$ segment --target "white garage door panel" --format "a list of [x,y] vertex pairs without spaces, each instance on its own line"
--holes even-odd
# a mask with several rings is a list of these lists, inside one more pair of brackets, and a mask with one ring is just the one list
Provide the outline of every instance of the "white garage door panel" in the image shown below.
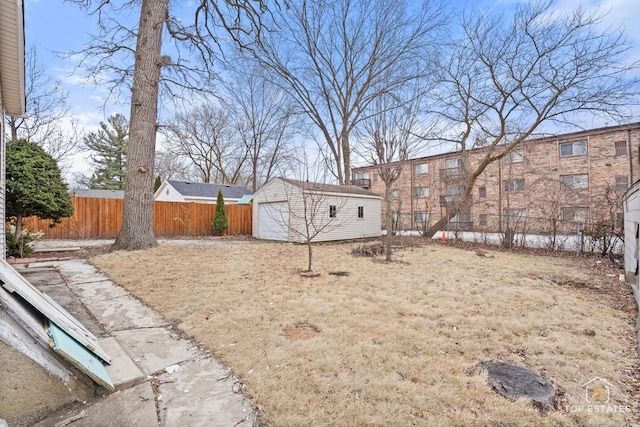
[[288,202],[283,202],[260,203],[259,207],[259,219],[258,238],[262,239],[288,241],[289,215]]

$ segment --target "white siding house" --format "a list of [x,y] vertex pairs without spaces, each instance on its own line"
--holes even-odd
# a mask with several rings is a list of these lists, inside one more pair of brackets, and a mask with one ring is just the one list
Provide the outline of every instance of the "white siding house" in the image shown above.
[[[640,307],[640,180],[631,186],[624,195],[624,261],[625,275],[627,282],[632,286],[634,297]],[[637,327],[640,329],[640,314],[639,312]],[[640,343],[637,349],[640,356]],[[638,336],[640,339],[640,330]]]
[[282,178],[276,178],[271,180],[253,195],[253,236],[260,239],[305,243],[308,237],[314,242],[363,238],[381,236],[381,197],[360,187],[313,183]]
[[189,202],[213,204],[217,202],[218,191],[221,189],[225,204],[236,204],[243,196],[252,194],[246,187],[236,185],[199,183],[183,181],[167,180],[163,182],[154,195],[154,200],[158,201],[175,202]]
[[[5,137],[5,115],[20,117],[26,114],[25,84],[24,18],[22,0],[13,0],[11,1],[0,1],[0,223],[5,225],[5,194],[6,188],[5,155],[6,148]],[[5,243],[4,233],[0,239],[0,257],[5,258]]]

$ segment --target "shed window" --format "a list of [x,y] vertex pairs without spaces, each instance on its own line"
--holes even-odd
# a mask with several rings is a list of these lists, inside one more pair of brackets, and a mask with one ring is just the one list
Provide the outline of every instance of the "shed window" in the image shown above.
[[359,219],[363,219],[364,217],[364,206],[358,206],[357,209],[357,218]]
[[336,205],[330,205],[329,208],[329,217],[331,218],[335,218],[337,213],[337,209]]

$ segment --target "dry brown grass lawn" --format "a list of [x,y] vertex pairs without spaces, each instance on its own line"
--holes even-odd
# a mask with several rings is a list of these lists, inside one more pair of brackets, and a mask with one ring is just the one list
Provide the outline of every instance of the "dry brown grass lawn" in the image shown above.
[[[175,322],[180,329],[197,340],[236,372],[269,426],[327,425],[522,426],[559,425],[628,425],[637,415],[628,373],[638,368],[632,341],[633,312],[619,309],[614,297],[561,283],[584,281],[589,288],[626,287],[614,278],[605,283],[590,271],[576,268],[575,259],[486,251],[481,253],[434,244],[400,250],[393,263],[350,255],[353,244],[329,244],[315,246],[315,266],[322,274],[316,278],[301,278],[296,271],[306,266],[305,246],[273,243],[234,243],[215,246],[163,246],[147,251],[113,253],[92,258],[92,262],[127,290]],[[529,402],[508,400],[492,392],[485,375],[472,370],[478,361],[501,360],[522,364],[549,378],[564,394],[562,408],[542,418]],[[609,404],[630,408],[632,413],[589,413],[582,384],[597,376],[615,385]],[[348,272],[347,277],[328,274],[337,271]]]

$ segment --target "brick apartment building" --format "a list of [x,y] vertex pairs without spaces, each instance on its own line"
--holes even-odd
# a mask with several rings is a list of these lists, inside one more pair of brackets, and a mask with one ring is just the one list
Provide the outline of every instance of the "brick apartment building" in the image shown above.
[[[602,221],[613,221],[622,226],[621,196],[631,184],[640,178],[640,123],[633,124],[608,127],[525,141],[501,160],[490,164],[477,179],[469,205],[449,222],[447,229],[454,230],[498,232],[508,227],[519,232],[568,234],[575,233],[578,221],[585,228]],[[413,159],[403,164],[401,176],[392,189],[394,228],[402,230],[423,230],[444,216],[449,206],[460,199],[467,173],[460,151]],[[384,196],[384,185],[374,166],[353,168],[351,183],[365,188]],[[472,168],[477,165],[485,149],[479,148],[468,152]]]

